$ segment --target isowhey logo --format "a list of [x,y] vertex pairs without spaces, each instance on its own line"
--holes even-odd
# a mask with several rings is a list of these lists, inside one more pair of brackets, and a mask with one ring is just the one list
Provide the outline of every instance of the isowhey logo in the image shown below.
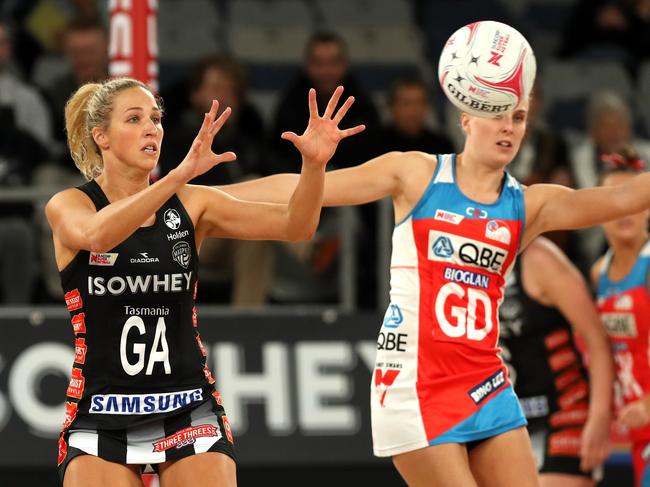
[[171,208],[165,211],[164,216],[164,221],[167,226],[173,230],[178,230],[181,224],[181,220],[178,213],[175,209]]
[[192,252],[189,244],[185,241],[181,241],[173,245],[172,251],[172,256],[175,261],[185,269],[187,269],[189,265],[191,257]]

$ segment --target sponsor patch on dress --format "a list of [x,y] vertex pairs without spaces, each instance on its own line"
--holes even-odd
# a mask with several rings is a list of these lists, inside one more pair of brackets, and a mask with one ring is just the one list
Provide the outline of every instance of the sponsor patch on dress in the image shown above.
[[475,404],[479,404],[505,384],[505,375],[502,369],[493,374],[482,382],[468,391],[468,394]]

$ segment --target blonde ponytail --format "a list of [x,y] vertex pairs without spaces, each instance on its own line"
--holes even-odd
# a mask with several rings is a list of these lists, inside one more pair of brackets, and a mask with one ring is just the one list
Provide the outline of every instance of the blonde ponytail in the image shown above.
[[76,166],[88,181],[102,174],[103,168],[103,159],[99,148],[92,137],[92,130],[96,127],[107,129],[113,108],[113,102],[116,94],[129,88],[140,87],[153,93],[149,87],[142,82],[129,78],[119,78],[105,81],[101,83],[89,83],[82,86],[70,97],[65,107],[65,122],[69,149]]

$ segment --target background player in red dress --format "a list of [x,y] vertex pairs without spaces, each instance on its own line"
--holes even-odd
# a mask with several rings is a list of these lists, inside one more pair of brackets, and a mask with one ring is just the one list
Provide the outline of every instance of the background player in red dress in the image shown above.
[[[597,290],[597,307],[611,343],[617,375],[615,391],[616,420],[628,430],[631,441],[634,472],[636,485],[644,487],[650,486],[650,287],[650,248],[648,228],[649,210],[644,210],[603,224],[603,228],[609,245],[609,251],[595,263],[592,269],[592,278]],[[622,153],[605,156],[614,167],[604,173],[601,184],[606,187],[624,184],[635,179],[635,174],[644,169],[645,165],[632,151],[627,150]]]

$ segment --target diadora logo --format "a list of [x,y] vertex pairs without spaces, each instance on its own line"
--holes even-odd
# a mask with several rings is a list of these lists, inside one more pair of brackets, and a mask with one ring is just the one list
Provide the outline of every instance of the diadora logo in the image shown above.
[[443,221],[457,225],[465,218],[463,216],[456,213],[438,209],[436,212],[434,219],[439,221]]
[[432,248],[434,255],[441,258],[448,258],[452,256],[454,252],[454,249],[449,238],[445,236],[439,236],[436,240],[431,248]]
[[129,262],[137,264],[148,263],[153,263],[160,262],[158,258],[156,257],[149,257],[148,252],[139,253],[141,257],[131,258]]
[[506,224],[500,221],[494,220],[490,220],[486,225],[486,229],[485,236],[490,239],[501,242],[505,244],[510,244],[511,240],[511,234],[509,229]]
[[176,210],[172,208],[165,210],[164,217],[164,221],[167,226],[173,230],[177,230],[180,226],[181,222],[180,216]]
[[429,260],[446,262],[461,265],[467,265],[497,273],[502,273],[503,266],[509,255],[508,251],[486,243],[452,234],[431,230],[429,233],[429,251],[428,258]]
[[113,266],[118,256],[118,253],[101,253],[91,252],[89,256],[89,265],[104,266]]
[[398,305],[391,303],[389,307],[386,312],[383,323],[383,326],[387,328],[397,328],[403,321],[403,316],[401,310]]
[[484,219],[488,218],[488,212],[485,210],[479,208],[471,207],[467,207],[466,210],[466,215],[467,215],[474,218]]

